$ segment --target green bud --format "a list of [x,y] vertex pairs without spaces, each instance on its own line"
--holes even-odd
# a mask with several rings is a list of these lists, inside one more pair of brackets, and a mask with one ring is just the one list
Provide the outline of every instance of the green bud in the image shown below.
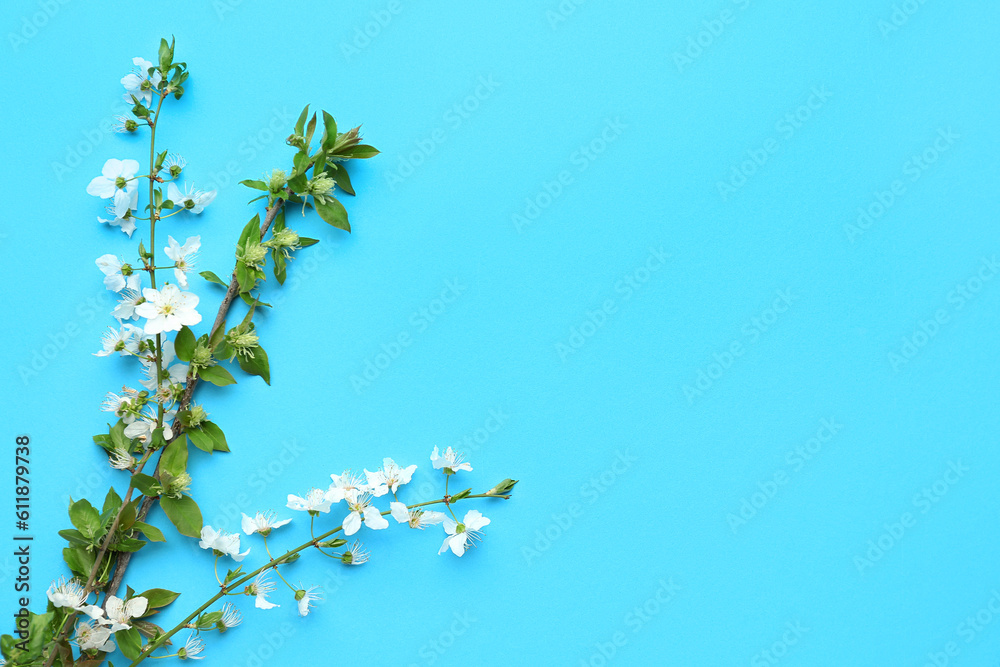
[[306,591],[300,589],[295,592],[295,600],[298,601],[302,600],[305,596],[306,595]]
[[138,128],[138,123],[132,119],[127,119],[124,124],[124,129],[130,133],[135,132]]
[[180,499],[186,491],[190,490],[190,485],[192,480],[189,474],[184,472],[169,481],[164,489],[164,494],[171,498]]
[[311,194],[315,196],[322,197],[329,194],[335,185],[335,181],[324,173],[309,180],[306,189],[306,194]]
[[180,175],[182,171],[182,166],[175,164],[169,168],[169,172],[171,176],[175,178]]
[[294,134],[289,136],[286,140],[286,144],[299,148],[305,148],[305,139],[303,135]]
[[239,248],[236,255],[237,259],[247,267],[255,270],[259,270],[264,266],[267,250],[259,243],[254,243],[251,239],[247,239],[243,248]]
[[199,343],[192,353],[190,364],[199,368],[206,368],[210,366],[215,365],[215,361],[212,357],[212,350],[206,346]]
[[198,405],[193,407],[189,410],[187,421],[187,426],[194,428],[198,427],[206,421],[207,421],[208,415],[202,406]]
[[353,553],[350,551],[346,551],[341,555],[341,559],[344,564],[351,565],[353,562]]
[[280,169],[275,169],[267,176],[269,192],[276,193],[283,189],[287,181],[287,175],[285,171]]
[[487,492],[487,495],[505,495],[509,493],[519,481],[517,480],[513,480],[508,478],[499,483]]
[[225,341],[241,356],[248,358],[254,358],[253,349],[258,346],[259,338],[254,332],[253,323],[241,324],[229,330],[225,335]]

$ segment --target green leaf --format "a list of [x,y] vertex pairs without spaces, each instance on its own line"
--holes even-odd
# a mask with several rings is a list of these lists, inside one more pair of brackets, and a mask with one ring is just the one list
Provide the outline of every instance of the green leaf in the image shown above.
[[201,512],[195,501],[189,496],[183,496],[179,499],[166,496],[160,498],[161,506],[167,516],[181,535],[192,537],[200,537],[201,530],[203,523]]
[[261,301],[255,297],[251,297],[247,292],[241,292],[240,295],[243,300],[247,305],[254,306],[258,306],[271,307],[271,304]]
[[186,326],[182,326],[175,338],[174,344],[176,357],[184,362],[190,362],[196,345],[196,340],[194,335],[190,328]]
[[214,273],[214,272],[206,270],[199,273],[199,275],[208,281],[228,288],[228,283],[225,282]]
[[247,187],[258,190],[265,191],[265,192],[269,191],[268,185],[262,181],[258,180],[245,180],[238,182]]
[[214,450],[214,441],[212,437],[201,428],[191,428],[185,430],[186,435],[194,446],[203,451],[210,453]]
[[206,380],[217,386],[224,386],[237,383],[232,374],[223,367],[217,365],[201,369],[198,372],[199,378]]
[[130,628],[126,630],[121,630],[115,633],[115,639],[117,644],[123,655],[130,660],[134,660],[139,657],[142,649],[142,641],[141,636],[138,630],[134,628]]
[[294,133],[299,135],[303,134],[305,123],[308,116],[309,106],[308,103],[301,113],[294,127]]
[[321,147],[325,151],[334,145],[338,135],[336,122],[330,114],[324,110],[322,113],[324,121],[324,135]]
[[256,282],[256,273],[242,263],[236,265],[235,273],[241,294],[252,290]]
[[252,240],[255,242],[260,242],[260,218],[258,213],[249,221],[242,231],[238,241],[237,246],[244,247],[247,240]]
[[131,479],[131,486],[139,490],[144,495],[149,496],[153,496],[157,495],[155,488],[157,484],[156,480],[152,477],[143,473],[135,473]]
[[159,462],[159,467],[167,472],[174,477],[177,477],[186,471],[188,457],[187,444],[185,438],[178,438],[174,440],[164,449]]
[[333,226],[348,232],[352,231],[348,221],[348,215],[346,210],[339,201],[331,197],[327,197],[326,203],[314,202],[315,207],[320,216],[324,221]]
[[124,552],[135,552],[144,547],[147,543],[137,539],[131,538],[124,538],[112,543],[108,548],[113,551]]
[[112,509],[116,510],[122,505],[122,499],[117,493],[114,488],[110,488],[103,504],[102,512],[106,512]]
[[134,528],[138,530],[148,539],[153,542],[166,542],[165,538],[161,530],[155,526],[141,521],[136,521],[134,524]]
[[347,169],[342,165],[334,165],[336,168],[331,173],[338,187],[349,194],[354,195],[356,194],[353,188]]
[[63,557],[73,574],[85,581],[88,579],[90,572],[94,565],[95,558],[94,555],[82,547],[68,547],[63,549]]
[[368,159],[381,153],[371,145],[359,144],[348,150],[348,157],[352,159]]
[[224,320],[212,333],[211,337],[208,341],[208,347],[213,349],[223,340],[226,329],[226,323]]
[[69,509],[69,517],[74,526],[87,538],[94,538],[102,528],[102,524],[99,512],[85,498],[72,504]]
[[92,541],[87,539],[81,532],[75,529],[65,529],[58,531],[58,534],[69,542],[73,546],[81,546],[86,547],[91,545]]
[[230,450],[224,434],[221,428],[213,422],[204,422],[201,428],[213,438],[214,448],[217,451],[229,452]]
[[236,355],[240,366],[246,373],[262,377],[267,384],[270,385],[269,363],[267,355],[263,348],[258,345],[251,349],[253,356],[252,358],[244,355]]
[[146,598],[150,609],[155,609],[164,607],[172,603],[180,594],[166,589],[158,588],[153,588],[139,594],[139,596]]
[[310,144],[316,127],[316,123],[317,119],[315,112],[311,118],[307,126],[306,125],[305,142],[306,148],[308,148]]
[[315,244],[320,242],[316,239],[305,237],[301,237],[300,235],[299,242],[300,246],[304,248]]

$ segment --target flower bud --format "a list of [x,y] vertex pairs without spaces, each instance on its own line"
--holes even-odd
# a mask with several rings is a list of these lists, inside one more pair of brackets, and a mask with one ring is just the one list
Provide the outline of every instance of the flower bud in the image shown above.
[[485,493],[488,495],[505,495],[509,493],[519,481],[507,478]]
[[294,134],[289,136],[286,140],[286,144],[299,148],[305,148],[305,139],[303,135]]
[[163,494],[176,499],[180,499],[186,491],[190,490],[190,485],[192,480],[189,474],[185,472],[169,480],[163,490]]
[[251,269],[258,270],[262,268],[265,262],[267,251],[260,243],[256,243],[248,238],[244,246],[237,251],[236,258],[247,267]]
[[186,425],[192,428],[198,428],[207,420],[208,414],[201,405],[197,405],[189,409],[187,419],[187,423]]
[[195,348],[192,353],[190,364],[199,368],[206,368],[210,366],[215,365],[215,361],[212,357],[212,350],[206,346],[199,343]]
[[259,338],[254,332],[252,323],[242,324],[229,330],[225,335],[225,340],[228,345],[234,349],[237,354],[245,358],[254,358],[253,350],[258,346]]
[[275,169],[267,176],[269,192],[277,193],[285,187],[287,180],[287,175],[285,171],[280,169]]
[[182,173],[182,168],[179,164],[175,164],[170,166],[169,171],[170,174],[174,179]]

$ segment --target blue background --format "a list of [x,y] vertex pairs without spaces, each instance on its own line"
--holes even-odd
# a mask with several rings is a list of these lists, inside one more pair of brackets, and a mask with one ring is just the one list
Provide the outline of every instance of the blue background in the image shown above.
[[[120,107],[120,80],[136,54],[153,59],[160,36],[172,34],[192,73],[185,98],[167,106],[157,143],[188,158],[187,181],[220,189],[218,199],[199,217],[172,217],[157,239],[202,235],[199,270],[230,271],[233,241],[257,206],[236,182],[291,163],[284,139],[304,103],[331,110],[343,128],[359,124],[381,157],[351,166],[358,198],[344,198],[356,232],[341,234],[312,215],[289,224],[322,242],[293,261],[285,288],[268,283],[264,294],[282,303],[259,320],[274,382],[241,376],[235,388],[199,387],[197,397],[228,434],[232,455],[192,455],[193,490],[210,524],[236,529],[239,512],[275,508],[345,468],[376,467],[384,456],[421,465],[406,498],[421,499],[421,483],[441,493],[427,457],[432,447],[460,443],[475,467],[459,484],[483,491],[507,476],[522,480],[510,502],[476,502],[491,521],[482,546],[462,559],[436,554],[443,530],[362,532],[373,561],[349,570],[318,557],[298,561],[289,576],[326,587],[328,603],[301,620],[289,598],[268,614],[246,604],[243,628],[208,640],[211,665],[288,665],[338,655],[360,664],[747,665],[996,665],[1000,648],[996,338],[1000,285],[989,262],[998,251],[997,7],[994,3],[770,2],[611,3],[531,0],[507,6],[375,0],[318,7],[303,2],[97,3],[17,0],[0,9],[4,219],[3,434],[30,434],[33,444],[34,602],[58,573],[67,495],[99,501],[113,476],[89,437],[103,428],[102,395],[137,377],[125,359],[93,357],[113,303],[92,261],[102,253],[129,254],[136,244],[94,219],[104,208],[83,189],[108,157],[145,159],[145,137],[120,137],[100,129]],[[161,618],[166,626],[214,590],[211,556],[167,529],[171,544],[143,550],[126,580],[136,589],[167,586],[185,593]],[[379,353],[405,332],[411,342],[360,392],[351,383]],[[1,603],[13,609],[12,558],[5,558]],[[276,543],[296,545],[307,531],[299,515]],[[208,321],[220,292],[195,278]],[[461,294],[439,311],[448,281],[458,282]],[[421,325],[422,307],[439,313]]]

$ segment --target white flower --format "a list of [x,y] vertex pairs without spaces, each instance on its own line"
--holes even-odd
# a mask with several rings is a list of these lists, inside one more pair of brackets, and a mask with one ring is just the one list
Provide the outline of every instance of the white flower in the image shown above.
[[141,329],[131,324],[124,324],[119,330],[109,327],[108,331],[102,336],[102,350],[93,354],[100,357],[108,356],[117,351],[121,356],[126,356],[138,353],[138,343],[141,336]]
[[164,250],[167,257],[175,262],[174,272],[177,282],[182,289],[187,289],[188,285],[186,273],[190,271],[194,266],[194,261],[200,247],[200,236],[189,237],[182,247],[172,236],[168,236],[168,245]]
[[115,116],[115,123],[112,127],[112,130],[117,133],[132,133],[137,129],[141,121],[138,118],[133,112],[129,111],[126,113]]
[[457,523],[449,517],[444,518],[444,528],[448,534],[439,550],[439,554],[443,553],[450,548],[455,555],[461,557],[470,545],[473,546],[482,539],[480,529],[489,524],[490,520],[476,510],[469,510],[465,516],[462,523]]
[[163,164],[163,168],[165,169],[174,177],[178,176],[187,164],[186,160],[181,156],[172,152],[166,158]]
[[348,547],[341,556],[342,562],[349,565],[361,565],[369,560],[369,552],[363,548],[362,544],[356,540],[353,544]]
[[140,617],[148,610],[148,600],[140,595],[126,601],[113,595],[107,598],[106,607],[108,619],[104,622],[112,632],[131,628],[130,620]]
[[269,578],[271,570],[266,570],[257,575],[254,581],[248,588],[250,594],[256,596],[255,607],[265,610],[280,606],[280,605],[272,603],[267,600],[267,596],[276,590],[276,584]]
[[112,226],[118,226],[130,239],[136,228],[135,219],[126,209],[120,216],[113,205],[109,205],[106,209],[109,215],[114,216],[111,218],[103,218],[98,216],[98,221],[102,223],[106,223]]
[[114,158],[107,160],[102,170],[102,175],[92,179],[85,190],[88,194],[105,199],[112,199],[114,212],[117,217],[122,217],[130,209],[136,209],[138,205],[138,190],[137,181],[135,177],[139,169],[139,164],[136,160],[130,159],[120,160]]
[[322,600],[322,594],[319,586],[314,586],[307,589],[296,591],[295,597],[297,601],[299,615],[304,617],[308,615],[310,609],[313,605],[312,603],[317,600]]
[[192,185],[188,184],[183,194],[174,182],[170,182],[167,187],[167,198],[172,201],[175,207],[186,208],[195,214],[199,214],[203,211],[204,207],[208,205],[213,201],[217,194],[217,190],[212,190],[207,192],[195,189]]
[[244,513],[242,515],[242,528],[246,535],[251,535],[256,532],[265,537],[269,535],[272,530],[287,524],[292,520],[290,519],[279,521],[275,521],[275,514],[272,512],[257,512],[253,519]]
[[123,387],[121,395],[109,391],[102,403],[102,411],[110,412],[122,419],[126,425],[130,424],[135,421],[137,409],[132,402],[137,399],[138,395],[137,390],[127,387]]
[[87,604],[88,594],[84,593],[84,588],[75,578],[68,581],[61,577],[58,581],[52,583],[47,592],[47,597],[56,608],[67,607],[83,613],[93,619],[100,619],[104,613],[100,606]]
[[[157,369],[155,349],[151,349],[145,354],[140,359],[145,377],[139,382],[143,387],[152,392],[157,392],[158,385],[166,390],[173,384],[182,384],[186,381],[189,365],[182,363],[171,364],[175,359],[174,342],[166,339],[162,344],[162,350],[160,367],[166,375],[157,382]],[[148,340],[152,341],[153,336],[147,336]]]
[[152,102],[153,89],[160,84],[162,77],[159,71],[154,71],[152,78],[148,73],[149,68],[153,67],[153,63],[137,56],[133,60],[134,69],[120,80],[126,91],[122,98],[127,102],[132,103],[132,94],[147,106]]
[[193,293],[180,291],[175,285],[167,284],[160,290],[149,288],[143,289],[143,296],[146,301],[135,308],[135,312],[141,317],[148,318],[144,328],[144,332],[151,335],[168,331],[178,331],[184,326],[189,326],[199,323],[203,317],[195,310],[200,298]]
[[290,509],[300,511],[308,511],[314,515],[319,512],[328,513],[330,510],[331,502],[327,496],[327,492],[314,488],[309,491],[304,498],[290,494],[288,496],[286,506]]
[[109,464],[111,468],[119,470],[129,470],[134,466],[136,462],[133,456],[123,447],[119,447],[112,450],[109,456]]
[[242,622],[242,617],[240,611],[236,609],[233,604],[227,602],[221,610],[222,614],[220,621],[225,629],[239,626]]
[[376,530],[387,528],[389,523],[381,514],[377,507],[371,505],[372,497],[367,493],[352,494],[347,497],[348,505],[350,512],[343,522],[344,534],[349,536],[354,534],[360,529],[362,522],[370,528]]
[[426,511],[418,509],[409,510],[403,502],[390,502],[391,515],[399,523],[407,523],[411,528],[422,529],[429,525],[435,525],[444,521],[447,517],[444,513],[435,511]]
[[205,657],[200,655],[205,649],[205,644],[197,630],[189,634],[184,646],[179,649],[177,656],[181,659],[194,659],[199,660]]
[[217,531],[208,525],[204,525],[201,531],[201,539],[199,542],[199,546],[204,549],[211,549],[216,556],[228,555],[238,562],[242,561],[250,551],[249,547],[243,554],[239,553],[240,539],[238,534],[231,534],[224,531]]
[[78,623],[75,628],[76,633],[73,642],[83,651],[88,651],[96,649],[105,652],[113,652],[116,648],[115,644],[110,638],[112,632],[109,628],[98,625],[95,621],[84,623]]
[[366,469],[364,471],[368,481],[368,488],[375,497],[379,497],[391,491],[395,494],[399,486],[410,482],[413,472],[417,469],[417,465],[411,465],[405,468],[401,468],[390,458],[384,458],[382,468],[372,473]]
[[128,319],[137,319],[140,317],[135,313],[135,309],[144,299],[141,294],[140,290],[125,288],[119,293],[121,297],[118,304],[112,312],[111,315],[120,321]]
[[[129,439],[137,438],[144,444],[149,444],[153,432],[157,427],[157,418],[156,409],[151,406],[147,406],[147,412],[140,413],[137,418],[126,426],[124,430],[124,435]],[[173,432],[170,424],[176,414],[176,410],[164,412],[163,421],[163,437],[167,440],[173,439]]]
[[344,471],[342,475],[330,474],[333,481],[326,494],[326,499],[331,503],[336,502],[338,503],[346,498],[352,498],[367,489],[366,485],[362,482],[361,478],[350,471]]
[[[166,360],[162,366],[166,374],[166,379],[165,377],[160,385],[167,386],[174,384],[182,384],[186,382],[189,366],[190,365],[181,363],[174,364],[168,368]],[[157,385],[156,378],[157,370],[154,362],[152,365],[143,361],[145,378],[140,380],[140,384],[148,390],[153,392],[157,392]]]
[[[118,292],[125,288],[136,290],[140,289],[141,277],[140,273],[131,269],[131,267],[125,264],[118,258],[111,254],[106,254],[96,259],[95,263],[105,276],[104,281],[105,286],[110,290]],[[123,267],[128,267],[127,270],[131,273],[126,277],[122,271]]]
[[442,457],[439,453],[439,448],[435,446],[431,455],[431,459],[434,469],[439,469],[444,468],[446,473],[450,472],[456,472],[460,470],[469,471],[473,471],[470,463],[463,461],[463,455],[456,452],[449,446]]

